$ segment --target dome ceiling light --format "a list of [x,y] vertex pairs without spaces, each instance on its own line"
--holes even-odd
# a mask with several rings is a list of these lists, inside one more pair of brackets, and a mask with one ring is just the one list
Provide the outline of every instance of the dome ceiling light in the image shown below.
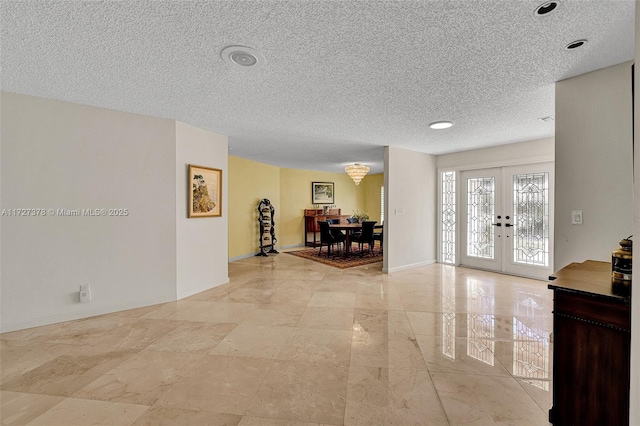
[[453,122],[449,121],[437,121],[429,124],[429,128],[439,130],[449,128],[453,126]]
[[256,67],[262,65],[265,61],[264,56],[256,50],[245,46],[227,46],[221,52],[221,56],[224,61],[229,64],[242,67]]

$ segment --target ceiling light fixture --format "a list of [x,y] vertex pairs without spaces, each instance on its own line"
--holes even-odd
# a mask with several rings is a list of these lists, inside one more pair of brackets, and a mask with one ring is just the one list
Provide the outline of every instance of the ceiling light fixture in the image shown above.
[[353,180],[356,186],[359,185],[360,182],[370,170],[370,167],[368,166],[357,163],[345,166],[345,171]]
[[557,8],[559,4],[558,1],[550,1],[542,4],[536,8],[534,14],[537,16],[542,16],[547,15],[553,11]]
[[568,44],[565,48],[567,50],[572,50],[580,47],[587,43],[587,40],[585,39],[579,39],[581,40],[576,40]]
[[227,46],[221,52],[221,56],[224,61],[229,64],[242,67],[254,67],[262,65],[265,61],[264,56],[259,52],[254,49],[244,46]]
[[439,130],[449,128],[453,126],[453,122],[449,121],[437,121],[429,124],[429,128]]

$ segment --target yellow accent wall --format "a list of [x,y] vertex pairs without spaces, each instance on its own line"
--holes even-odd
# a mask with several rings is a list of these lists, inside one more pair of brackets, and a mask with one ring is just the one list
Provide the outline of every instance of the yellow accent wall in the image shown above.
[[[259,240],[258,205],[260,201],[265,198],[269,199],[275,207],[275,223],[279,222],[280,209],[278,207],[280,195],[280,169],[277,167],[232,156],[228,156],[228,196],[229,258],[258,252]],[[276,237],[278,230],[276,226]]]
[[372,220],[380,221],[380,187],[383,183],[383,175],[367,175],[357,187],[345,173],[333,173],[296,169],[280,168],[232,156],[229,156],[228,174],[229,208],[229,258],[233,259],[257,253],[259,249],[258,235],[259,229],[257,206],[261,199],[268,197],[275,209],[275,233],[277,240],[276,247],[304,246],[304,210],[313,208],[311,193],[312,182],[334,182],[335,206],[342,209],[342,214],[352,215],[355,210],[366,210]]
[[381,224],[381,188],[384,184],[384,174],[375,174],[373,175],[367,175],[360,184],[361,189],[363,192],[364,202],[364,206],[363,208],[369,216],[370,220],[374,220]]

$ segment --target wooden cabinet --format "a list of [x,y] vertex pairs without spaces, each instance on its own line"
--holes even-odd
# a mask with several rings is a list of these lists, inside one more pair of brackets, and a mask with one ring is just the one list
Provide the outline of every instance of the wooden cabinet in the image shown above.
[[318,234],[320,231],[317,221],[325,221],[329,219],[340,219],[340,223],[344,223],[349,216],[350,215],[341,215],[341,209],[327,209],[326,211],[323,209],[306,209],[304,212],[305,225],[304,223],[305,241],[305,246],[317,246],[320,244]]
[[550,277],[553,281],[548,287],[554,291],[553,330],[554,347],[553,351],[553,405],[549,413],[549,421],[555,425],[629,425],[630,345],[630,295],[628,289],[615,289],[611,283],[611,264],[607,262],[586,261],[569,265]]

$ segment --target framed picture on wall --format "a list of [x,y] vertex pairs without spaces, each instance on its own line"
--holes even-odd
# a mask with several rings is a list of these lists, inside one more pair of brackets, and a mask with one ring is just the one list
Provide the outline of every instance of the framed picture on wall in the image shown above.
[[334,182],[312,182],[312,204],[335,204],[334,189]]
[[189,201],[188,210],[188,218],[209,217],[218,217],[222,216],[222,170],[213,168],[193,165],[189,165],[188,184]]

